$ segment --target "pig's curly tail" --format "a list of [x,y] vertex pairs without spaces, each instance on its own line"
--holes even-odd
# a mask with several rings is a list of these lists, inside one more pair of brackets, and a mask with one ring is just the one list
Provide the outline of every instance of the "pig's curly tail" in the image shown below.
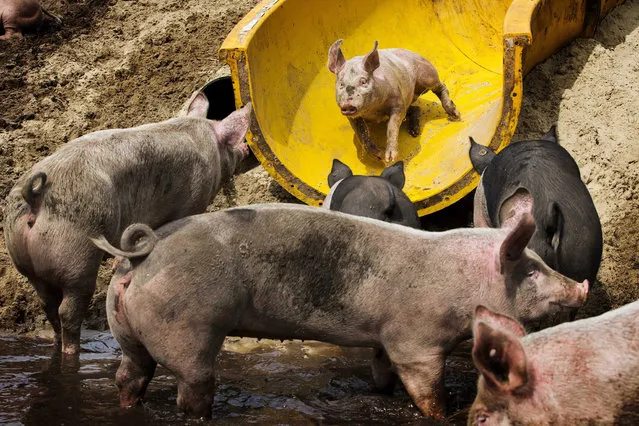
[[147,225],[139,223],[128,226],[123,232],[120,243],[122,250],[118,249],[110,244],[104,236],[90,239],[96,246],[106,252],[114,256],[124,257],[129,259],[143,257],[149,255],[155,246],[159,239],[152,229]]
[[39,203],[40,198],[44,192],[47,179],[47,174],[43,172],[39,172],[34,174],[30,177],[22,188],[21,194],[24,199],[29,205],[33,207]]

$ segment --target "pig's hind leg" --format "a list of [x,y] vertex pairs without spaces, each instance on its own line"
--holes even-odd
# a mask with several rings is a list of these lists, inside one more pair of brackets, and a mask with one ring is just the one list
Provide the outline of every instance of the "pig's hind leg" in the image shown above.
[[457,121],[461,120],[461,115],[456,106],[450,97],[448,90],[444,83],[440,82],[436,87],[432,88],[433,93],[440,99],[442,105],[448,116],[451,121]]
[[116,384],[120,392],[120,403],[122,407],[129,407],[134,405],[143,398],[149,383],[152,380],[157,364],[142,344],[128,339],[123,341],[121,338],[117,340],[121,345],[123,354],[121,363],[116,373]]
[[62,293],[60,289],[45,282],[38,280],[31,280],[34,287],[41,300],[46,316],[54,331],[55,335],[55,343],[58,350],[60,349],[62,341],[61,332],[61,323],[59,313],[58,314],[59,307],[62,301]]
[[188,342],[191,346],[188,354],[175,359],[179,366],[174,371],[178,379],[178,395],[177,402],[179,410],[198,417],[210,418],[212,413],[212,405],[214,401],[215,385],[215,376],[214,367],[215,361],[224,341],[225,334],[215,333],[200,336],[196,339]]

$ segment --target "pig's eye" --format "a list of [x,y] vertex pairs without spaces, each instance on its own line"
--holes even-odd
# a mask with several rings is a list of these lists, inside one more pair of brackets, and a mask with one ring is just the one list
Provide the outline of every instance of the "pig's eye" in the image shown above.
[[341,88],[339,89],[344,89],[345,88],[345,84],[343,83],[341,83],[339,87]]
[[527,273],[527,277],[532,278],[536,277],[538,273],[538,271],[534,269],[532,269]]
[[476,424],[484,424],[488,420],[487,416],[481,415],[476,417]]
[[368,83],[368,79],[364,78],[361,78],[360,81],[360,85],[366,85]]

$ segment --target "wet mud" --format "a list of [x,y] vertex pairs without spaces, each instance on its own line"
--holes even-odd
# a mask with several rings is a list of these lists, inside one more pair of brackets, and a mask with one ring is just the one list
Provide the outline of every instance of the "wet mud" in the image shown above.
[[[213,420],[216,424],[365,424],[369,425],[412,424],[416,425],[465,424],[465,408],[472,401],[477,373],[472,364],[467,346],[454,354],[447,361],[446,388],[449,394],[447,422],[438,422],[423,418],[402,386],[398,385],[392,397],[373,392],[369,364],[373,351],[361,348],[343,348],[317,342],[285,341],[228,338],[217,360],[216,387]],[[16,336],[0,336],[0,424],[15,423],[29,425],[57,424],[72,425],[100,424],[113,425],[162,424],[166,425],[201,424],[200,420],[187,418],[178,412],[176,404],[177,390],[176,381],[169,371],[160,366],[147,391],[144,404],[133,408],[120,408],[117,389],[114,380],[120,357],[119,347],[109,332],[84,331],[80,359],[74,362],[55,353],[50,339]]]

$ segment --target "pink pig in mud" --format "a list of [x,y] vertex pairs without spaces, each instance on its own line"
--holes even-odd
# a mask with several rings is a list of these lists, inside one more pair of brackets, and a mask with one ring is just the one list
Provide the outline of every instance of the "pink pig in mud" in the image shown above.
[[42,24],[45,19],[49,19],[61,24],[61,19],[43,8],[38,0],[0,0],[0,40],[15,37],[22,37],[23,32],[36,30]]
[[197,416],[210,416],[215,390],[215,359],[227,334],[235,336],[318,340],[345,346],[371,347],[384,356],[373,359],[374,382],[386,385],[390,369],[396,370],[416,405],[426,416],[444,416],[444,360],[460,341],[470,337],[474,309],[479,303],[488,305],[526,321],[538,319],[562,306],[580,306],[586,298],[588,283],[577,283],[548,268],[536,254],[525,247],[536,228],[531,216],[526,216],[512,229],[463,229],[432,233],[382,221],[306,206],[278,204],[250,206],[183,218],[155,230],[136,223],[123,232],[120,251],[103,238],[93,239],[97,246],[113,255],[127,257],[111,280],[107,297],[107,315],[112,333],[121,345],[123,356],[116,377],[122,406],[133,405],[142,397],[158,362],[173,372],[178,380],[178,407]]
[[110,241],[118,241],[124,229],[132,223],[142,221],[154,227],[190,215],[203,212],[223,183],[231,177],[240,161],[248,155],[248,147],[243,141],[249,125],[251,110],[250,104],[219,122],[206,119],[209,103],[205,95],[198,91],[188,101],[183,115],[163,122],[124,129],[97,131],[69,142],[52,155],[35,164],[31,171],[18,180],[6,199],[4,230],[8,251],[19,272],[26,276],[34,286],[43,303],[45,311],[64,353],[73,354],[79,350],[81,324],[94,292],[98,270],[104,253],[91,244],[90,236],[103,235]]
[[[451,120],[460,120],[462,116],[451,99],[447,88],[439,78],[436,68],[427,60],[418,54],[405,49],[377,49],[378,44],[376,40],[373,50],[365,56],[357,56],[346,61],[341,49],[341,38],[330,47],[328,58],[328,69],[336,75],[336,99],[343,115],[346,116],[363,146],[373,155],[390,163],[396,161],[398,156],[398,138],[400,125],[407,117],[409,134],[416,138],[420,133],[420,110],[418,106],[411,106],[420,96],[431,89],[440,100],[444,109]],[[380,122],[387,119],[387,144],[385,154],[372,141],[366,121]]]
[[473,359],[481,374],[478,384],[478,394],[469,412],[468,425],[639,425],[639,300],[599,316],[560,325],[527,335],[524,329],[515,319],[492,311],[482,306],[477,306],[473,327],[474,338]]

